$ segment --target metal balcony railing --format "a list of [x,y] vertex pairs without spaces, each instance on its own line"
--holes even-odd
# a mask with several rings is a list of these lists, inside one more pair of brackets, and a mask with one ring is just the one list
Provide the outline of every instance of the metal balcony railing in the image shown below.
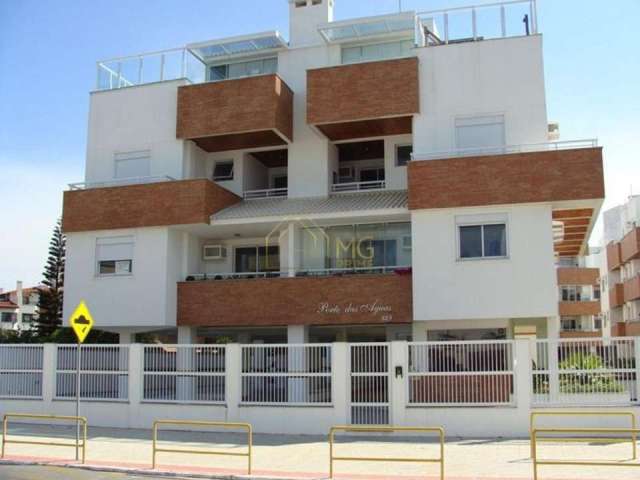
[[480,147],[456,149],[445,151],[417,153],[412,154],[412,160],[426,160],[450,158],[473,156],[505,155],[507,154],[550,151],[566,150],[584,148],[593,148],[598,146],[598,139],[584,139],[582,140],[576,140],[515,145],[507,145],[484,147]]
[[288,197],[288,188],[274,188],[272,189],[265,189],[245,191],[243,194],[243,198],[246,200],[279,197]]
[[336,183],[332,185],[332,192],[337,193],[346,192],[365,191],[382,189],[386,188],[386,182],[383,180],[378,180],[376,181],[353,182],[345,183]]
[[118,186],[135,185],[173,181],[177,181],[174,177],[166,176],[158,176],[136,177],[110,180],[95,182],[79,182],[68,184],[70,190],[83,190],[95,188],[114,187]]

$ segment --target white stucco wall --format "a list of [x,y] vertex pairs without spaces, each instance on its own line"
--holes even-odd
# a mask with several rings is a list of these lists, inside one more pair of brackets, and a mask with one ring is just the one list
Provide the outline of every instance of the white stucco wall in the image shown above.
[[[105,327],[153,327],[176,326],[176,283],[184,276],[183,259],[183,247],[187,237],[181,232],[164,227],[145,228],[68,234],[65,279],[64,318],[66,324],[74,308],[82,299],[86,302],[96,322],[96,328]],[[132,274],[125,276],[97,276],[96,243],[98,238],[113,237],[127,235],[135,238]]]
[[189,82],[185,80],[177,80],[115,90],[92,92],[90,99],[90,103],[85,180],[91,182],[110,180],[115,177],[114,154],[118,153],[145,150],[151,150],[151,176],[167,175],[178,179],[183,178],[183,141],[176,138],[177,99],[177,88]]
[[413,125],[415,154],[455,150],[455,116],[484,115],[505,115],[505,144],[512,145],[546,142],[547,122],[542,45],[542,36],[529,36],[415,49],[419,59],[420,85],[420,114],[415,116]]
[[[412,213],[414,317],[415,321],[546,317],[557,315],[556,273],[554,263],[551,206],[543,204],[529,205],[514,205],[478,208],[419,210]],[[468,216],[507,215],[507,229],[508,259],[458,260],[456,216]]]

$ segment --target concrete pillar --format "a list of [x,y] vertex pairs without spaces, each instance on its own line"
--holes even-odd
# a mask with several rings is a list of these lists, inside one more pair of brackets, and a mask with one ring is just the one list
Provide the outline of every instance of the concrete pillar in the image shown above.
[[[178,342],[176,364],[177,372],[193,372],[195,364],[195,356],[196,350],[190,346],[196,342],[196,328],[182,326],[178,328]],[[196,389],[196,379],[192,376],[179,376],[176,381],[176,396],[178,400],[189,401],[195,399]],[[180,345],[186,345],[183,347]]]
[[407,387],[406,389],[408,374],[408,343],[405,341],[392,341],[390,347],[390,367],[389,390],[390,414],[389,421],[391,425],[401,426],[406,424],[405,416],[407,401]]
[[296,225],[293,221],[288,224],[287,237],[287,249],[288,257],[287,264],[288,268],[287,272],[289,277],[295,277],[296,275],[297,262],[296,247]]
[[516,406],[518,410],[518,415],[522,422],[527,422],[532,403],[532,373],[531,354],[530,350],[533,343],[529,340],[524,339],[514,340],[514,377],[516,397]]
[[[119,367],[121,371],[125,368],[130,368],[131,364],[131,349],[127,348],[135,341],[135,333],[129,329],[124,329],[118,332],[119,338],[119,343],[121,346],[119,353]],[[118,383],[119,397],[122,398],[126,396],[122,394],[128,391],[129,396],[132,394],[131,383],[130,381],[131,377],[131,371],[129,377],[123,376],[118,377]]]
[[226,380],[225,386],[226,406],[226,421],[230,422],[239,421],[243,421],[239,413],[239,406],[242,396],[242,379],[241,375],[242,367],[241,348],[240,344],[233,343],[226,346],[225,365],[225,372]]
[[548,356],[549,388],[550,401],[553,402],[558,401],[560,393],[559,379],[558,355],[560,324],[560,318],[556,316],[548,318],[548,348],[547,352]]
[[420,322],[414,321],[412,324],[412,341],[417,342],[422,342],[427,341],[427,327],[426,329],[427,322]]
[[[307,363],[307,349],[302,344],[308,343],[309,331],[309,327],[304,325],[289,325],[287,328],[288,343],[293,345],[289,347],[287,359],[288,363],[288,372],[292,373],[297,372],[305,372]],[[306,378],[288,378],[287,393],[288,391],[288,401],[292,403],[303,403],[307,401],[308,384]]]
[[48,343],[43,346],[42,396],[45,406],[45,412],[46,410],[46,406],[52,402],[55,395],[56,387],[57,350],[56,345]]
[[635,346],[635,354],[636,376],[636,387],[637,391],[636,395],[636,399],[640,399],[640,337],[636,337],[634,340]]
[[350,372],[349,347],[348,343],[336,342],[332,344],[332,402],[334,406],[334,414],[333,423],[336,425],[345,425],[349,423],[350,415],[350,404],[351,400],[350,396],[351,388]]
[[132,344],[129,346],[128,379],[128,393],[129,403],[131,407],[131,411],[135,412],[143,399],[144,377],[144,354],[143,345],[139,344]]

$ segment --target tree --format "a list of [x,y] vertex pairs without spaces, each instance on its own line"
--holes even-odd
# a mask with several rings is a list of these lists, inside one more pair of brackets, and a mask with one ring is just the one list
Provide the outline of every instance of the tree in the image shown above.
[[43,275],[44,276],[43,287],[39,288],[39,314],[36,322],[36,326],[39,336],[49,336],[62,325],[63,288],[64,282],[66,239],[62,231],[61,222],[59,218],[54,228],[49,248],[48,256]]

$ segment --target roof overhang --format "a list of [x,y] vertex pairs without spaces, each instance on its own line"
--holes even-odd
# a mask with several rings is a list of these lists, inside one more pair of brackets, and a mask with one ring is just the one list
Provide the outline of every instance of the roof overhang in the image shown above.
[[268,32],[232,37],[189,44],[186,47],[192,54],[206,64],[244,57],[262,56],[280,51],[288,48],[288,44],[278,31],[268,31]]
[[318,28],[319,33],[328,44],[332,44],[351,43],[361,41],[366,41],[376,39],[389,39],[397,37],[401,37],[414,36],[420,20],[414,12],[405,12],[397,14],[367,17],[342,21],[336,21],[321,25]]

